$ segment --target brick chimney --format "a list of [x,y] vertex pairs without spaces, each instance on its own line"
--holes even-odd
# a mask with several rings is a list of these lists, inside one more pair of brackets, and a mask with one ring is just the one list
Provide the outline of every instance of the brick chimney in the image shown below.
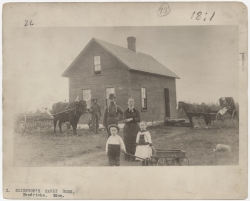
[[128,45],[128,49],[132,50],[132,51],[136,52],[136,38],[131,36],[132,37],[128,37],[127,39]]

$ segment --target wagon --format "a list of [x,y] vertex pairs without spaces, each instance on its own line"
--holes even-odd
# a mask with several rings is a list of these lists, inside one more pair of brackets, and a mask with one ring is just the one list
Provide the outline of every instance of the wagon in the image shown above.
[[152,155],[150,158],[144,159],[146,158],[141,158],[131,154],[125,152],[125,154],[139,159],[146,162],[146,166],[184,166],[189,165],[189,161],[185,151],[178,149],[167,149],[169,150],[164,149],[160,149],[152,147]]
[[45,111],[44,113],[34,114],[23,114],[18,116],[15,123],[15,132],[22,134],[26,132],[24,131],[46,131],[53,127],[53,117],[47,113]]
[[185,151],[178,149],[170,149],[166,150],[164,149],[160,149],[152,147],[152,155],[150,159],[151,163],[150,163],[151,165],[164,166],[184,166],[189,165],[189,161]]
[[[66,113],[75,109],[69,109],[62,112],[60,112],[53,114],[49,113],[47,110],[44,112],[32,114],[22,114],[17,117],[15,121],[15,132],[21,134],[25,133],[27,131],[32,131],[36,132],[43,131],[47,131],[53,128],[54,123],[53,122],[54,118],[52,117],[55,115]],[[66,128],[69,129],[69,127]]]
[[[232,125],[237,128],[239,127],[239,108],[237,108],[234,99],[231,97],[224,97],[219,99],[221,109],[212,111],[205,113],[201,113],[198,119],[199,125],[203,128],[207,128],[213,126],[217,127],[218,128],[226,128],[230,125]],[[227,106],[224,105],[223,100],[225,101],[226,105]],[[208,121],[208,125],[206,124],[206,120]]]

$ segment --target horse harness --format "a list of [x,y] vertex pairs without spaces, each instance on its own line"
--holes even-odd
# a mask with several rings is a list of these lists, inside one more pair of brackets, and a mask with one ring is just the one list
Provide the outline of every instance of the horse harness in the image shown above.
[[[77,106],[75,104],[75,106],[73,109],[70,105],[70,103],[69,102],[66,108],[66,110],[74,111],[73,114],[74,115],[80,117],[81,115],[82,114],[78,115],[77,112],[77,111],[82,112],[79,110],[77,110]],[[67,111],[66,113],[68,113]],[[70,109],[69,107],[70,106]]]

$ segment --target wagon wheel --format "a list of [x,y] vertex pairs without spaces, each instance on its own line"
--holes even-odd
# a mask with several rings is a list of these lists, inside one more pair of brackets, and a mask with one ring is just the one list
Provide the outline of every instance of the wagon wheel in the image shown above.
[[183,166],[189,166],[189,161],[187,157],[183,158],[181,158],[180,161],[180,165]]
[[237,109],[235,109],[232,114],[232,123],[234,127],[239,128],[239,111],[238,113]]
[[208,125],[207,127],[204,115],[202,115],[198,117],[198,121],[199,125],[203,128],[208,128]]
[[49,125],[49,121],[47,119],[45,122],[44,120],[43,129],[44,131],[48,131],[49,130],[51,126]]
[[216,121],[216,119],[212,120],[211,121],[214,127],[215,126],[216,127],[217,126]]
[[21,134],[21,135],[25,132],[26,128],[26,122],[17,122],[15,129],[15,132]]
[[167,160],[167,166],[177,166],[176,161],[174,160]]
[[159,166],[164,166],[165,160],[164,162],[163,158],[158,158],[157,163],[156,165]]
[[223,115],[218,112],[216,115],[216,122],[215,122],[217,127],[220,128],[227,128],[231,122],[231,117],[229,113],[227,112]]
[[166,162],[168,166],[179,166],[180,164],[180,159],[175,157],[171,158],[170,160],[166,159]]
[[167,163],[167,159],[163,158],[159,158],[156,165],[159,166],[167,166],[168,164]]
[[53,127],[53,120],[47,120],[45,123],[45,129],[43,130],[47,131],[51,130]]
[[158,162],[158,158],[154,157],[156,156],[151,156],[150,159],[149,166],[156,166]]

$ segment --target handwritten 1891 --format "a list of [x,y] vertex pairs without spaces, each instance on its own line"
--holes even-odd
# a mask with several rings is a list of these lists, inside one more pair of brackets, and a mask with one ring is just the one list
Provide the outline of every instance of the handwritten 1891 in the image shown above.
[[[203,22],[204,20],[205,22],[207,15],[208,17],[207,12],[203,15],[202,16],[202,12],[197,12],[197,13],[195,11],[194,11],[191,17],[192,20],[194,16],[197,16],[194,18],[197,20],[203,19]],[[214,11],[210,18],[210,22],[212,20],[215,14],[215,13]],[[196,15],[194,14],[196,13],[196,14]]]

